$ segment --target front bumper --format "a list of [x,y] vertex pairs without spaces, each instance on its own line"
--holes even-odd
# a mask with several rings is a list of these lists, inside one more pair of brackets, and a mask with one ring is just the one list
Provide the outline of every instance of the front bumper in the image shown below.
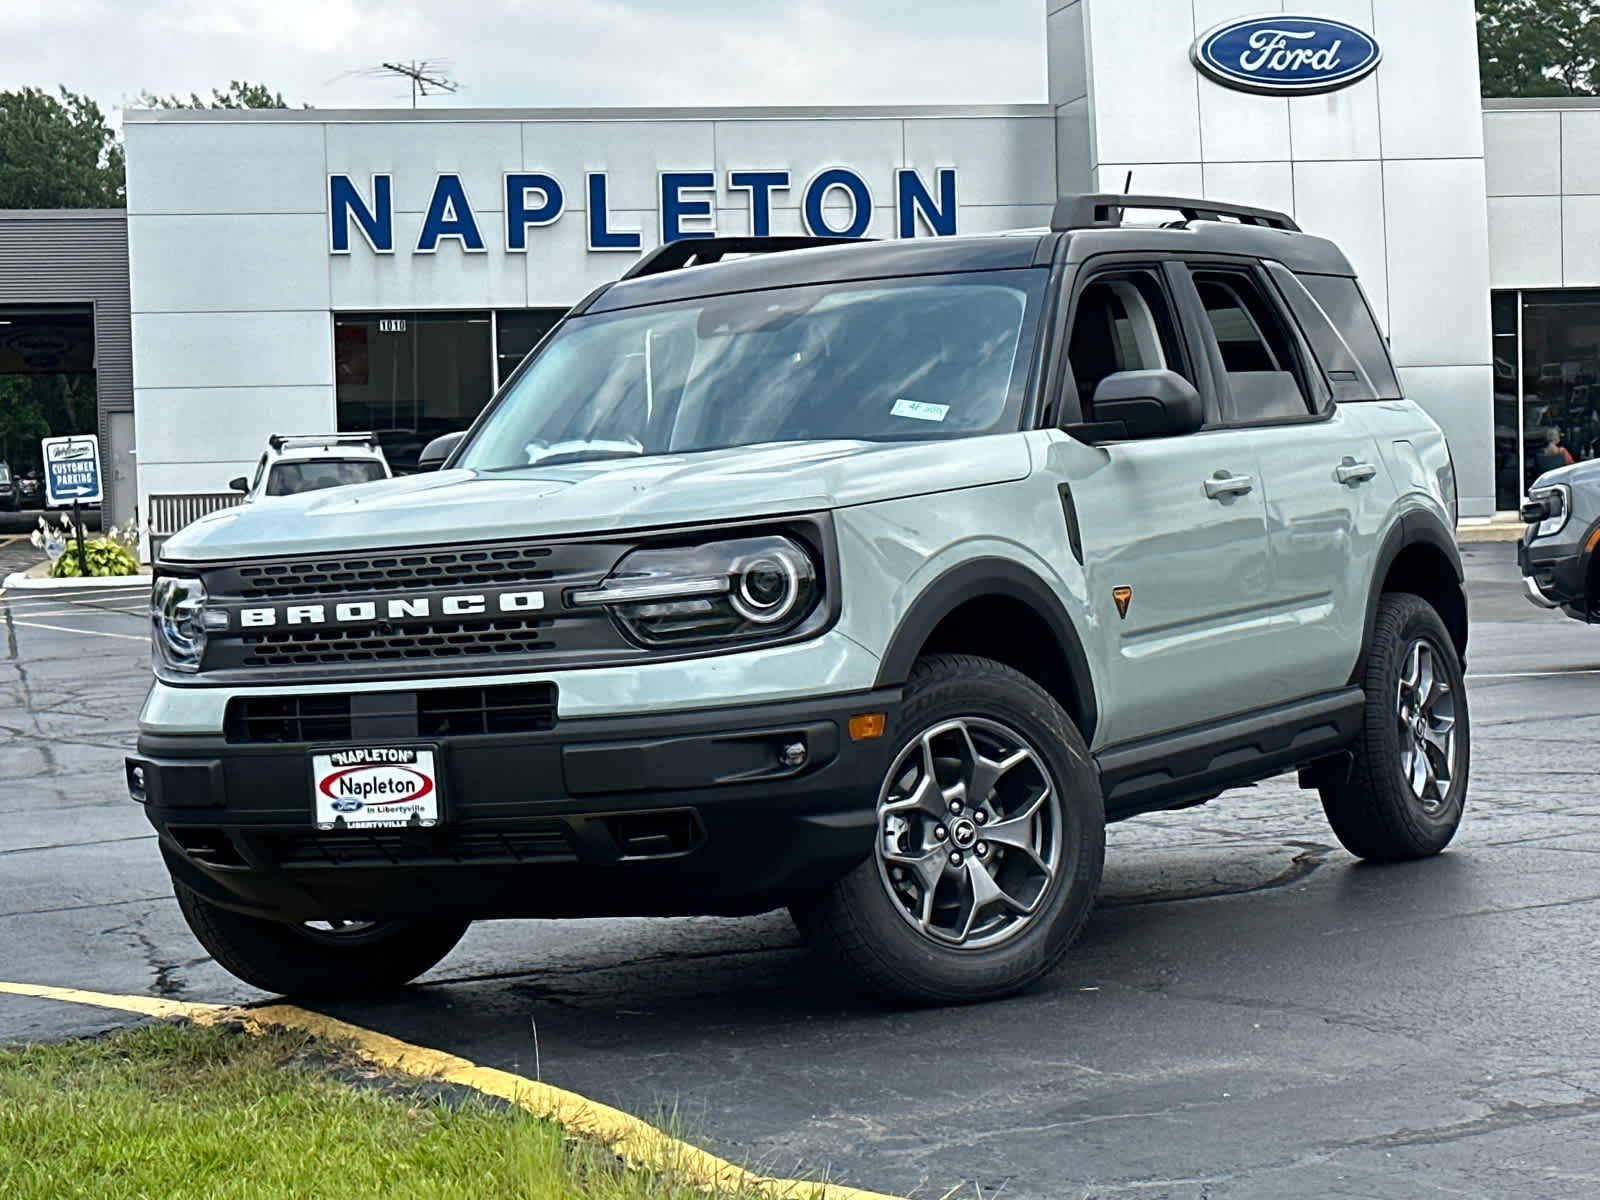
[[[877,795],[889,754],[889,738],[851,740],[850,717],[882,712],[892,730],[900,701],[898,689],[801,702],[615,718],[560,720],[547,732],[428,738],[366,738],[365,745],[432,745],[440,781],[442,820],[436,829],[319,833],[312,820],[310,753],[355,743],[235,744],[219,736],[143,735],[127,765],[130,791],[144,806],[173,877],[220,905],[258,916],[289,920],[456,916],[467,918],[745,913],[765,910],[839,877],[871,853]],[[785,764],[781,751],[799,742],[807,751],[800,765]]]
[[1523,577],[1525,596],[1537,606],[1548,609],[1560,608],[1578,620],[1588,619],[1588,556],[1579,545],[1564,541],[1551,545],[1530,544],[1526,539],[1518,543],[1518,565]]

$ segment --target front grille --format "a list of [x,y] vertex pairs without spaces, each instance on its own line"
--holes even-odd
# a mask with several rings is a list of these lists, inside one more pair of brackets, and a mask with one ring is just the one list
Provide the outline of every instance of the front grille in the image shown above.
[[330,558],[241,565],[236,569],[241,583],[240,595],[247,599],[342,595],[448,586],[452,588],[527,582],[550,576],[547,562],[552,552],[548,546],[510,545],[496,547],[433,550],[347,558]]
[[282,866],[377,864],[400,864],[427,861],[461,863],[520,862],[573,857],[573,849],[564,824],[553,822],[543,827],[523,827],[513,831],[471,831],[444,829],[324,832],[295,835],[257,835],[252,839],[265,858]]
[[289,628],[243,634],[244,667],[284,667],[523,654],[551,649],[554,643],[545,636],[553,622],[523,618],[497,618],[480,620],[442,622],[417,625],[328,630]]
[[[376,718],[382,725],[370,731],[363,728],[362,718],[353,716],[350,694],[232,698],[226,709],[224,727],[227,742],[246,744],[274,744],[426,737],[463,736],[549,731],[557,724],[557,687],[549,683],[372,693],[388,702],[385,711]],[[411,727],[397,730],[393,722],[414,707],[416,716]]]
[[[206,569],[203,578],[212,606],[228,615],[227,626],[209,635],[201,670],[210,680],[346,680],[456,673],[510,671],[531,660],[551,664],[604,657],[625,661],[640,656],[604,610],[568,608],[564,597],[572,590],[598,585],[630,548],[627,542],[574,541],[545,543],[503,542],[273,560],[248,561]],[[463,611],[448,610],[454,599],[470,599],[474,604]],[[361,613],[349,620],[331,618],[340,613]]]

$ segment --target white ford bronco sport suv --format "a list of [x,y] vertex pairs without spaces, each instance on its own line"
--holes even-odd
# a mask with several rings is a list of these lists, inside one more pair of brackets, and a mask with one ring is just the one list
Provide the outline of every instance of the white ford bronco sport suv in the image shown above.
[[[864,988],[915,1002],[978,1001],[1019,990],[1059,963],[1086,920],[1102,873],[1105,821],[1203,803],[1229,788],[1298,769],[1346,848],[1371,860],[1437,854],[1458,828],[1468,779],[1467,612],[1455,542],[1455,473],[1439,428],[1402,392],[1379,330],[1344,255],[1278,213],[1156,196],[1064,198],[1049,231],[852,245],[727,238],[669,244],[578,305],[512,376],[437,472],[238,508],[199,520],[168,542],[153,592],[155,673],[127,783],[150,817],[189,925],[218,963],[270,991],[330,995],[401,985],[434,965],[476,919],[752,913],[787,905],[824,959]],[[1145,228],[1123,220],[1132,208],[1168,214]]]

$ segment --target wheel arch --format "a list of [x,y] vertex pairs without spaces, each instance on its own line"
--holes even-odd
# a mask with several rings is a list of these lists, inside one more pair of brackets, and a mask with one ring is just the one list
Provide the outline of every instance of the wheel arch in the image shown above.
[[1056,594],[1037,574],[1017,562],[1001,558],[979,558],[964,563],[935,578],[909,607],[894,631],[880,665],[877,687],[904,685],[918,659],[929,653],[966,653],[997,660],[1027,675],[1054,696],[1067,711],[1088,744],[1092,742],[1098,712],[1089,661],[1068,613]]
[[1464,570],[1454,537],[1437,518],[1419,510],[1404,514],[1391,529],[1382,546],[1369,594],[1361,651],[1353,681],[1359,681],[1371,645],[1379,602],[1385,593],[1402,592],[1420,596],[1441,615],[1464,669],[1469,633]]

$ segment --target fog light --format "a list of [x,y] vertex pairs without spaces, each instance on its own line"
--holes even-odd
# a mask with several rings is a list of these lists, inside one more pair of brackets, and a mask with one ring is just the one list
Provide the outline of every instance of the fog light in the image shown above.
[[848,725],[849,735],[852,741],[874,740],[883,736],[886,726],[886,715],[882,712],[857,715],[850,718]]
[[128,767],[127,780],[131,799],[138,803],[145,804],[148,800],[146,774],[144,766],[130,763]]
[[780,752],[780,760],[783,765],[792,768],[798,768],[806,762],[808,755],[807,747],[804,742],[797,741],[785,745]]

